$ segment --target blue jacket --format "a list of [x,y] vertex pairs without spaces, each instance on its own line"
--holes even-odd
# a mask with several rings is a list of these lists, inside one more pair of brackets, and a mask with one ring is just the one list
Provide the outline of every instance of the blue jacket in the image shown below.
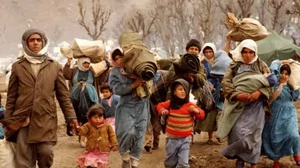
[[105,118],[109,118],[113,117],[113,118],[115,117],[115,113],[117,105],[120,99],[120,97],[116,95],[112,95],[112,100],[111,105],[110,107],[107,101],[108,100],[104,98],[101,100],[101,104],[105,109]]

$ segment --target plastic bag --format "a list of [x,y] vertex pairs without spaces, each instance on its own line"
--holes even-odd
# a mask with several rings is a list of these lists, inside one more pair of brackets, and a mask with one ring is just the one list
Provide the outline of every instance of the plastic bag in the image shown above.
[[269,35],[271,35],[270,34],[262,24],[257,20],[250,18],[245,18],[241,20],[238,20],[232,13],[228,13],[227,16],[225,23],[226,25],[230,30],[230,32],[228,33],[233,41],[237,41],[240,42],[246,39],[251,39],[255,41],[257,41],[263,39]]

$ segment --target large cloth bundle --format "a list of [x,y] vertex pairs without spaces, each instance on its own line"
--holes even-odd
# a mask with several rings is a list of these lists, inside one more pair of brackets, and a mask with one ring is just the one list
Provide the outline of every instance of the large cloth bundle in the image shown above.
[[106,71],[108,67],[107,68],[107,64],[105,60],[102,61],[98,63],[91,63],[90,65],[90,69],[93,73],[94,77],[98,77],[99,76],[104,72]]
[[69,58],[73,58],[88,57],[91,59],[92,63],[96,63],[100,62],[104,59],[105,53],[105,47],[103,41],[99,40],[93,41],[75,38],[71,46],[67,46],[61,47],[61,54]]
[[130,32],[124,32],[120,37],[119,42],[124,52],[124,56],[122,58],[122,62],[128,72],[133,74],[147,81],[153,78],[155,73],[156,73],[157,69],[155,58],[155,55],[147,49],[147,48],[143,43],[139,34],[138,33]]
[[[247,71],[237,75],[233,78],[233,85],[235,86],[235,90],[237,91],[232,97],[236,96],[238,94],[243,92],[247,93],[251,93],[259,89],[259,90],[262,94],[263,95],[268,98],[272,95],[268,94],[270,93],[268,89],[269,85],[269,83],[266,77],[260,73],[250,70],[252,71]],[[243,111],[246,104],[240,101],[236,100],[234,100],[230,102],[226,99],[224,103],[224,105],[222,113],[220,125],[217,132],[217,136],[220,138],[225,138],[230,132],[232,128]]]
[[212,66],[211,72],[209,72],[213,75],[217,75],[224,76],[226,71],[229,66],[229,65],[232,61],[231,59],[225,51],[221,50],[217,52],[216,51],[214,63]]
[[291,60],[289,65],[290,65],[291,70],[291,74],[289,80],[289,82],[292,86],[294,90],[296,90],[300,89],[300,63],[298,61],[292,60]]
[[278,80],[280,76],[280,67],[284,64],[288,64],[290,66],[291,70],[291,74],[289,78],[288,83],[294,90],[296,90],[300,89],[300,77],[299,79],[300,73],[300,64],[299,62],[292,59],[288,59],[290,60],[275,60],[271,63],[270,68],[277,76]]
[[245,18],[241,20],[238,20],[232,13],[228,13],[226,19],[225,23],[226,25],[230,30],[229,34],[231,35],[231,39],[234,41],[242,41],[246,39],[251,39],[255,41],[257,41],[263,39],[269,35],[270,34],[266,29],[264,26],[262,26],[260,22],[254,19],[250,18]]

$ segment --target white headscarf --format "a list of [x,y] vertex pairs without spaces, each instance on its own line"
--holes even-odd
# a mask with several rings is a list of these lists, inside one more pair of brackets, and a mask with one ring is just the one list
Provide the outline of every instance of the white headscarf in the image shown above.
[[[214,64],[214,60],[216,52],[217,52],[216,47],[213,43],[205,43],[202,48],[200,53],[201,57],[200,60],[206,59],[204,60],[206,60],[212,65]],[[214,54],[214,56],[210,59],[206,58],[205,53],[204,55],[204,50],[207,48],[209,48],[207,47],[211,48]]]
[[252,64],[258,59],[257,50],[257,46],[256,42],[250,39],[245,39],[247,40],[244,40],[231,52],[233,60],[236,62],[243,62],[244,64],[244,61],[242,57],[242,53],[241,53],[243,49],[243,48],[247,48],[255,52],[255,56],[252,60],[252,61],[247,64]]
[[83,67],[83,63],[86,62],[91,63],[91,59],[88,57],[80,57],[77,61],[77,65],[79,69],[79,70],[84,71],[84,72],[89,70],[89,68],[85,68]]
[[200,53],[202,57],[203,56],[206,56],[204,54],[204,50],[208,47],[212,49],[215,55],[216,53],[217,49],[216,51],[216,46],[214,44],[209,42],[210,43],[205,43],[202,48]]

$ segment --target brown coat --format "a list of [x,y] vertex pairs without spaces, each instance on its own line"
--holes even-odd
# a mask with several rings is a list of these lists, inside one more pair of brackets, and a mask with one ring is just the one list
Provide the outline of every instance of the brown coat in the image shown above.
[[29,129],[27,141],[28,143],[49,142],[57,142],[57,116],[55,99],[55,95],[59,103],[63,113],[66,118],[76,118],[76,116],[69,97],[69,94],[60,64],[49,57],[41,64],[37,77],[35,77],[30,64],[24,57],[12,65],[12,69],[8,88],[6,110],[4,121],[4,125],[8,126],[15,125],[17,130],[20,127],[13,124],[22,119],[30,117]]
[[97,128],[90,123],[87,123],[82,126],[80,131],[78,135],[81,136],[85,136],[87,137],[86,150],[88,151],[92,151],[96,146],[98,143],[98,148],[100,152],[108,152],[110,151],[112,146],[116,146],[118,144],[117,141],[115,133],[112,127],[107,123],[106,123],[102,126],[98,128]]

